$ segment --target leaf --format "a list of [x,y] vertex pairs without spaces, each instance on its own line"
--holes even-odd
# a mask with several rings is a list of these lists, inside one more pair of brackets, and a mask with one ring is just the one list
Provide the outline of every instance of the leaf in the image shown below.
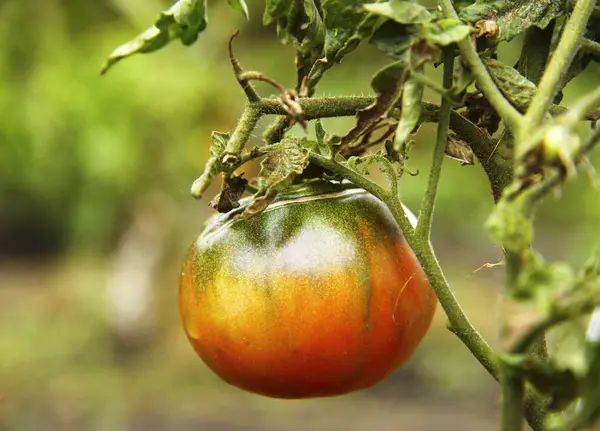
[[[402,94],[402,106],[400,119],[396,130],[396,134],[394,144],[394,150],[400,152],[406,141],[418,124],[421,113],[423,94],[423,84],[414,79],[408,79],[403,87]],[[423,69],[421,66],[419,73]]]
[[232,176],[224,179],[221,191],[210,203],[210,206],[214,208],[221,213],[226,213],[240,206],[239,201],[245,190],[248,181],[241,176],[233,175]]
[[322,57],[311,71],[309,79],[316,80],[327,70],[337,63],[341,62],[344,56],[356,49],[362,40],[371,35],[379,19],[377,15],[367,13],[362,7],[363,0],[323,0],[321,3],[322,7],[323,21],[326,29],[325,36],[325,44]]
[[273,150],[269,152],[267,156],[261,163],[261,169],[258,176],[258,182],[259,190],[255,195],[252,202],[249,204],[241,215],[242,218],[249,218],[263,211],[275,197],[279,189],[286,186],[296,175],[300,175],[308,165],[308,150],[300,145],[301,140],[291,136],[283,139],[280,143],[273,146]]
[[433,18],[426,8],[417,3],[399,0],[389,0],[391,1],[380,3],[370,3],[363,6],[369,12],[389,18],[399,23],[406,24],[417,24],[430,22]]
[[528,250],[533,238],[533,228],[532,224],[525,215],[520,202],[500,200],[497,205],[486,222],[486,227],[489,231],[493,239],[503,246],[506,251],[513,252],[519,255],[525,250]]
[[263,20],[264,26],[276,22],[278,37],[283,44],[292,44],[297,52],[297,66],[300,78],[306,76],[315,62],[322,57],[325,44],[325,28],[320,10],[314,0],[267,0]]
[[385,155],[379,153],[369,154],[362,156],[352,156],[345,162],[345,166],[355,171],[364,176],[370,174],[369,170],[372,164],[377,163],[385,163]]
[[554,19],[563,14],[563,2],[554,0],[533,1],[525,0],[477,0],[475,3],[465,8],[460,12],[459,17],[466,21],[474,23],[480,20],[491,20],[496,22],[500,29],[500,36],[499,40],[508,41],[526,29],[533,26],[538,27],[543,29]]
[[585,348],[585,327],[581,321],[575,320],[571,320],[558,327],[553,330],[553,335],[555,340],[555,344],[552,348],[553,356],[553,361],[559,368],[571,370],[576,375],[581,377],[587,370],[589,366]]
[[196,199],[200,199],[213,180],[222,170],[222,163],[221,156],[225,149],[230,137],[229,133],[213,132],[211,136],[212,143],[210,150],[211,155],[207,161],[205,166],[204,171],[200,177],[193,182],[191,189],[191,193]]
[[111,53],[101,69],[102,74],[106,73],[114,64],[125,58],[138,53],[148,53],[162,48],[172,40],[179,38],[186,47],[195,42],[199,34],[207,27],[206,4],[205,0],[180,0],[168,10],[160,13],[154,25],[132,40],[118,47]]
[[545,316],[550,312],[558,297],[564,297],[575,278],[572,269],[568,264],[560,262],[545,263],[537,258],[528,265],[524,266],[518,277],[514,291],[514,297],[523,300],[531,300],[535,304],[541,315]]
[[460,20],[446,19],[436,21],[435,23],[429,23],[423,26],[421,34],[424,39],[433,44],[441,46],[447,46],[465,39],[471,34],[472,30],[470,26],[463,24]]
[[448,140],[446,148],[445,153],[448,157],[459,161],[462,166],[469,165],[474,165],[474,154],[470,146],[465,142],[459,139],[455,135],[452,134],[448,135]]
[[356,116],[357,118],[356,123],[340,141],[340,146],[346,146],[357,140],[361,135],[383,115],[389,110],[395,100],[405,75],[408,69],[407,62],[403,61],[397,61],[386,66],[378,71],[373,78],[371,85],[377,96],[375,102],[366,108],[357,112]]
[[402,59],[406,60],[406,56],[413,41],[417,38],[418,27],[413,25],[405,25],[399,24],[390,20],[380,26],[373,35],[370,41],[373,44],[384,53],[396,59]]
[[527,108],[531,100],[537,91],[537,87],[530,81],[522,75],[514,68],[506,65],[499,61],[488,57],[481,57],[494,81],[506,98],[518,109],[524,112]]
[[248,21],[249,19],[249,12],[248,7],[245,1],[246,0],[227,0],[227,2],[231,8],[242,13],[245,17]]

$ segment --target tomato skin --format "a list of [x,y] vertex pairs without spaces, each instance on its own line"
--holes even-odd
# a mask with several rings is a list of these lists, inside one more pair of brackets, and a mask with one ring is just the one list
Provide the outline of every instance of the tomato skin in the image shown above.
[[215,216],[190,249],[180,278],[179,310],[187,337],[202,360],[220,377],[231,384],[255,393],[278,398],[303,398],[338,395],[369,387],[379,382],[408,360],[429,328],[437,302],[423,271],[393,218],[383,203],[363,190],[332,184],[319,184],[295,197],[281,198],[260,214],[245,220],[234,220],[231,214]]

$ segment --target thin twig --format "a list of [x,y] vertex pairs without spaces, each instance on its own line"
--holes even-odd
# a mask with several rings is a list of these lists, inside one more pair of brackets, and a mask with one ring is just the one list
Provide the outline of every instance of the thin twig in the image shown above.
[[233,41],[240,31],[236,31],[230,36],[228,44],[229,57],[237,80],[245,93],[247,98],[249,102],[256,102],[260,100],[260,98],[258,94],[248,80],[241,78],[242,73],[243,75],[243,70],[240,64],[235,57],[233,53]]

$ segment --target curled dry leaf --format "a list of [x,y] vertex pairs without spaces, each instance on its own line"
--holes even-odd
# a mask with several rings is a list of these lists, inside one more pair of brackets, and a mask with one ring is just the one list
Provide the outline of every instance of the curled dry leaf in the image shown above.
[[247,180],[243,178],[243,174],[239,175],[233,175],[224,179],[220,193],[213,198],[209,205],[221,213],[226,213],[240,206],[239,201],[245,190],[247,184]]
[[501,31],[499,25],[495,21],[489,20],[479,20],[474,26],[479,29],[478,38],[483,38],[493,40],[499,40]]
[[461,140],[453,134],[449,134],[446,148],[445,153],[448,157],[459,161],[462,166],[469,165],[474,165],[474,154],[472,150],[469,145],[465,142]]

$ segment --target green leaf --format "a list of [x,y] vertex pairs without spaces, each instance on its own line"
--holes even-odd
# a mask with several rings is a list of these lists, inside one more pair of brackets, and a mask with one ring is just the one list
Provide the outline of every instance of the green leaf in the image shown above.
[[418,4],[409,1],[395,0],[389,0],[391,1],[380,3],[373,3],[365,4],[364,8],[369,12],[389,18],[399,23],[406,24],[417,24],[430,22],[433,18],[426,8]]
[[248,21],[249,17],[249,12],[248,7],[245,1],[246,0],[227,0],[227,2],[231,8],[242,13]]
[[373,44],[384,53],[396,59],[405,59],[411,44],[418,37],[418,27],[413,25],[403,25],[390,20],[380,26],[374,33],[370,41]]
[[494,81],[500,90],[509,101],[518,109],[523,112],[527,109],[531,100],[537,91],[537,87],[530,81],[522,75],[515,69],[497,60],[487,57],[481,57]]
[[221,156],[225,150],[225,149],[230,138],[230,133],[213,132],[211,136],[212,143],[210,149],[210,153],[211,155],[207,161],[202,175],[192,183],[191,193],[196,199],[200,199],[213,180],[223,169]]
[[563,2],[554,0],[544,1],[514,0],[477,0],[475,3],[463,9],[459,15],[461,19],[470,22],[476,22],[480,20],[491,20],[496,22],[500,29],[500,33],[499,40],[508,41],[526,29],[533,26],[541,28],[545,28],[552,20],[563,14]]
[[138,53],[147,53],[158,50],[174,39],[180,39],[185,46],[190,45],[196,41],[199,34],[207,27],[206,4],[205,0],[180,0],[168,10],[160,13],[154,25],[131,41],[120,46],[111,53],[101,69],[102,74],[106,73],[114,64],[125,58]]
[[325,36],[325,44],[322,57],[310,72],[309,80],[318,81],[324,72],[336,64],[342,61],[343,57],[357,48],[361,41],[371,35],[379,19],[377,15],[369,14],[362,8],[363,0],[323,0],[321,4],[324,25],[326,29]]
[[309,151],[301,145],[302,140],[292,136],[284,138],[279,144],[274,145],[272,149],[261,163],[261,169],[258,176],[258,184],[259,190],[255,195],[252,202],[246,208],[240,217],[248,218],[263,211],[276,196],[278,190],[289,184],[294,177],[301,174],[308,165],[309,159],[308,155]]
[[528,250],[533,240],[533,228],[532,224],[524,214],[521,203],[516,201],[508,202],[501,200],[495,208],[486,222],[486,227],[489,231],[492,238],[504,247],[508,251],[520,255],[526,250]]
[[576,376],[582,376],[587,370],[589,366],[585,343],[585,325],[579,320],[571,320],[553,330],[554,346],[552,346],[552,359],[558,368],[571,370]]
[[394,144],[394,150],[400,153],[406,141],[418,124],[421,112],[423,93],[423,84],[414,79],[410,79],[404,84],[402,92],[402,106],[400,119],[396,130],[396,134]]
[[263,20],[264,26],[276,22],[278,37],[283,44],[292,44],[297,52],[297,66],[300,78],[306,76],[316,61],[322,57],[325,44],[325,27],[321,16],[321,12],[314,0],[267,0]]
[[471,34],[472,30],[470,26],[463,24],[460,20],[443,19],[423,26],[422,29],[421,36],[430,43],[441,46],[447,46],[465,39]]
[[536,259],[524,267],[520,273],[513,293],[515,298],[526,300],[532,300],[541,314],[546,315],[550,313],[556,299],[560,296],[564,296],[573,282],[575,278],[572,268],[568,264],[560,262],[546,263]]
[[345,162],[345,166],[355,171],[364,176],[370,174],[370,168],[372,164],[376,163],[380,163],[384,164],[386,160],[384,155],[380,153],[376,153],[372,154],[368,154],[363,156],[352,156]]

